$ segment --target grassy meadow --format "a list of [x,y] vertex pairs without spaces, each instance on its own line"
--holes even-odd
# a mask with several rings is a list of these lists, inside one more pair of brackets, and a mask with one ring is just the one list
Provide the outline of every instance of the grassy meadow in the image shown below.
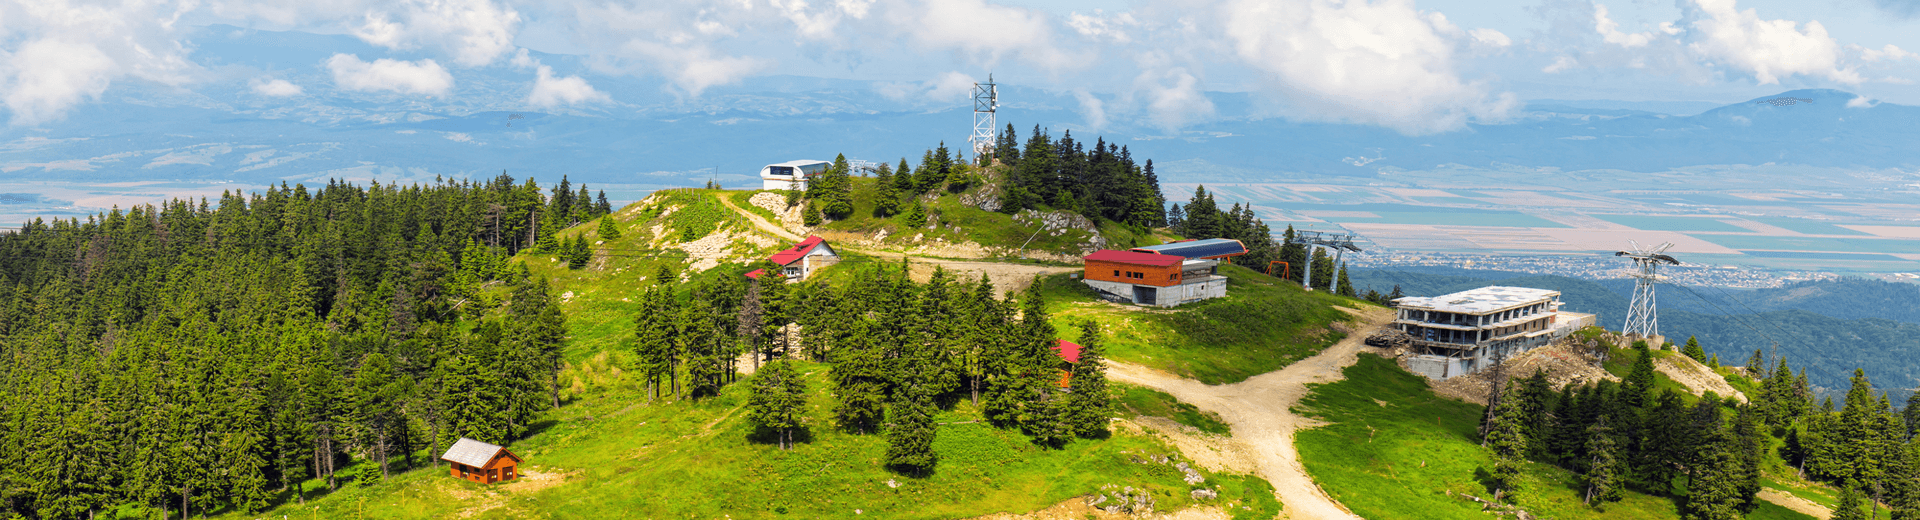
[[1108,333],[1109,358],[1163,370],[1210,384],[1231,383],[1274,370],[1313,355],[1346,336],[1329,325],[1354,321],[1353,316],[1334,307],[1364,308],[1370,304],[1321,291],[1307,292],[1300,287],[1239,266],[1222,265],[1219,272],[1228,278],[1228,297],[1192,303],[1171,309],[1157,309],[1105,302],[1083,283],[1062,274],[1042,279],[1042,287],[1055,328],[1070,333],[1081,320],[1097,320]]

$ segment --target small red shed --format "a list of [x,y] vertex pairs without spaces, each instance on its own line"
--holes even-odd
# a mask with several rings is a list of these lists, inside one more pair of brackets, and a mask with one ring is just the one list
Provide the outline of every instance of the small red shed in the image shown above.
[[467,438],[461,438],[440,458],[450,463],[450,472],[452,476],[483,484],[487,484],[517,479],[520,475],[517,471],[517,465],[523,460],[503,447]]
[[1080,345],[1064,340],[1056,340],[1057,344],[1053,349],[1062,362],[1058,364],[1060,378],[1056,385],[1061,388],[1071,388],[1071,366],[1079,362],[1082,349]]

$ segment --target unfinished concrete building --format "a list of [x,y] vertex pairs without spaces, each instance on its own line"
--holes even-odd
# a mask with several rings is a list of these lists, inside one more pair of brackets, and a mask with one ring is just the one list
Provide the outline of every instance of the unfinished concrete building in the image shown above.
[[1550,343],[1578,329],[1596,324],[1595,315],[1560,311],[1559,291],[1528,288],[1492,286],[1435,297],[1405,297],[1393,301],[1399,310],[1395,326],[1413,338],[1413,351],[1409,360],[1410,370],[1432,379],[1439,380],[1480,371],[1501,359]]

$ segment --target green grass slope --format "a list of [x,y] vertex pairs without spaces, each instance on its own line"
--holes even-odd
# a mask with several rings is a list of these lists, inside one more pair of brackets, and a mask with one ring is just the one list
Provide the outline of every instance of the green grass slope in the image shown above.
[[[1148,434],[1121,426],[1107,439],[1078,439],[1058,450],[1040,448],[1021,432],[990,428],[965,400],[940,414],[935,449],[941,460],[929,477],[909,478],[879,466],[887,446],[884,435],[852,435],[832,428],[827,364],[801,363],[809,384],[808,430],[793,451],[758,441],[744,414],[745,385],[729,385],[721,395],[700,401],[650,401],[626,373],[636,296],[664,265],[678,275],[693,264],[688,258],[669,254],[622,254],[678,244],[683,227],[704,226],[710,233],[742,228],[733,216],[699,210],[700,198],[712,199],[711,193],[689,191],[695,195],[673,204],[629,207],[617,213],[623,236],[596,245],[596,258],[585,269],[569,270],[552,255],[522,255],[533,275],[548,279],[555,295],[573,294],[562,303],[571,333],[561,377],[565,405],[545,413],[530,436],[509,447],[525,458],[526,479],[487,487],[446,476],[444,467],[423,466],[436,453],[415,452],[423,467],[399,472],[386,481],[347,482],[337,491],[271,509],[262,515],[294,518],[953,518],[1041,509],[1075,497],[1098,493],[1103,485],[1128,486],[1151,493],[1161,512],[1196,505],[1221,506],[1239,519],[1272,518],[1281,510],[1268,483],[1254,476],[1204,473],[1205,483],[1191,486],[1173,465],[1179,450]],[[1121,407],[1121,414],[1164,415],[1187,422],[1192,407],[1166,397],[1144,411]],[[738,276],[746,264],[724,263],[689,277]],[[559,232],[561,239],[581,234],[599,242],[595,222]],[[1216,490],[1221,498],[1196,500],[1189,492],[1202,487]],[[342,475],[373,471],[367,463],[356,461]],[[767,252],[742,244],[740,254]]]
[[[1368,518],[1487,518],[1479,503],[1466,499],[1463,495],[1491,498],[1481,479],[1492,464],[1491,456],[1477,443],[1477,426],[1483,407],[1435,395],[1424,379],[1399,368],[1392,360],[1364,353],[1355,365],[1345,369],[1343,381],[1316,386],[1300,405],[1300,411],[1331,423],[1325,426],[1299,432],[1295,440],[1304,466],[1324,490],[1359,515]],[[1555,466],[1527,463],[1520,491],[1512,500],[1539,518],[1678,519],[1678,508],[1672,499],[1628,491],[1624,500],[1593,509],[1581,503],[1581,488],[1574,474]],[[1767,503],[1748,518],[1803,519],[1810,517]]]
[[1312,292],[1239,266],[1222,265],[1220,273],[1228,278],[1228,297],[1192,303],[1168,310],[1107,303],[1086,285],[1063,274],[1042,279],[1042,291],[1049,299],[1049,311],[1058,330],[1074,330],[1073,325],[1088,319],[1099,321],[1111,335],[1108,345],[1110,358],[1147,366],[1212,384],[1232,383],[1277,369],[1315,354],[1346,336],[1330,325],[1354,321],[1353,316],[1335,307],[1366,308],[1370,304],[1320,291]]

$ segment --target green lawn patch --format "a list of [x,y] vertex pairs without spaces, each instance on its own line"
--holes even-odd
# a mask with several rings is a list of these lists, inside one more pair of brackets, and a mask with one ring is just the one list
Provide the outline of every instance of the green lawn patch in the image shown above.
[[[1462,493],[1487,498],[1491,495],[1477,476],[1491,469],[1491,456],[1478,444],[1476,427],[1484,407],[1435,395],[1424,379],[1400,368],[1391,360],[1364,353],[1339,382],[1315,386],[1301,402],[1298,411],[1330,422],[1327,426],[1298,432],[1295,442],[1304,466],[1324,490],[1363,518],[1484,519],[1478,503],[1461,498]],[[1672,499],[1629,491],[1623,500],[1592,509],[1581,502],[1582,490],[1575,474],[1546,464],[1527,464],[1520,491],[1511,496],[1513,501],[1539,518],[1578,519],[1678,519],[1678,507]],[[1781,508],[1764,506],[1750,518],[1803,518]]]
[[1098,320],[1109,333],[1109,356],[1115,359],[1156,368],[1211,384],[1231,383],[1278,369],[1315,354],[1346,336],[1328,325],[1354,320],[1335,306],[1359,307],[1367,305],[1358,301],[1322,292],[1307,292],[1297,286],[1238,266],[1222,265],[1219,272],[1229,278],[1228,297],[1187,304],[1170,310],[1108,303],[1082,282],[1061,274],[1041,280],[1055,327],[1063,332],[1073,330],[1081,320]]
[[542,432],[512,446],[531,472],[560,477],[557,482],[483,486],[447,477],[444,468],[421,468],[372,486],[351,485],[331,495],[265,513],[292,518],[440,518],[470,514],[472,518],[961,518],[1001,512],[1026,512],[1092,493],[1109,484],[1149,490],[1163,512],[1195,505],[1189,493],[1199,487],[1217,488],[1221,498],[1208,501],[1249,518],[1270,518],[1280,509],[1268,484],[1257,477],[1209,474],[1200,486],[1186,484],[1172,464],[1151,461],[1178,451],[1147,436],[1121,434],[1102,440],[1075,440],[1059,451],[1036,446],[1022,433],[988,427],[965,401],[936,418],[942,425],[934,446],[941,460],[930,477],[909,478],[879,467],[887,445],[883,435],[850,435],[831,428],[826,364],[802,363],[801,370],[809,379],[808,436],[791,452],[752,440],[753,431],[744,418],[745,387],[732,384],[718,397],[696,402],[649,402],[631,387],[615,386],[550,413]]
[[1218,414],[1202,411],[1193,405],[1182,402],[1170,394],[1143,387],[1121,383],[1115,383],[1119,391],[1118,404],[1131,414],[1164,417],[1205,432],[1221,435],[1230,435],[1230,427],[1221,420]]

